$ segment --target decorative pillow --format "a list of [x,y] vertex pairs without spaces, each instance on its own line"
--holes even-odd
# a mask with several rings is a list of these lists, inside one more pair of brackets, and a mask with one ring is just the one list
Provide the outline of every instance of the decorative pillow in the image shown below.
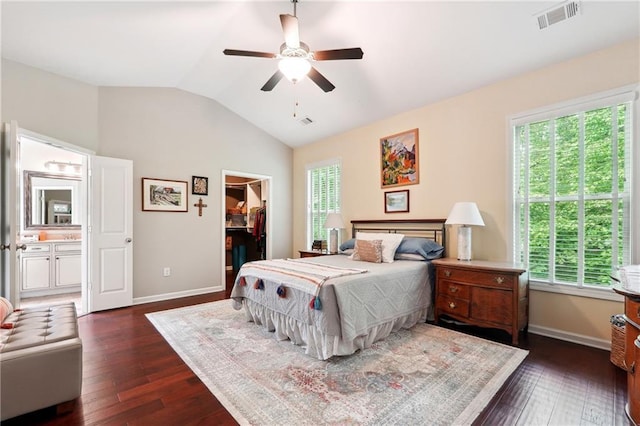
[[356,240],[382,240],[382,262],[387,263],[393,263],[395,253],[405,235],[394,233],[378,233],[356,232]]
[[422,256],[417,254],[405,253],[400,253],[396,252],[394,259],[397,260],[402,260],[419,261],[423,261],[423,263],[426,259]]
[[355,249],[346,249],[344,250],[339,252],[339,254],[345,255],[349,256],[353,254],[354,250]]
[[382,263],[382,240],[362,240],[356,239],[354,251],[352,257],[353,260],[357,260],[375,263]]
[[423,238],[407,237],[402,240],[396,251],[396,259],[399,259],[398,254],[413,254],[421,256],[425,260],[430,260],[442,257],[444,251],[444,247],[436,242],[427,238]]
[[9,300],[3,297],[0,297],[0,323],[2,323],[6,317],[14,311],[13,307]]
[[350,249],[354,249],[355,245],[355,238],[352,238],[342,243],[339,248],[340,252],[342,252],[346,251]]

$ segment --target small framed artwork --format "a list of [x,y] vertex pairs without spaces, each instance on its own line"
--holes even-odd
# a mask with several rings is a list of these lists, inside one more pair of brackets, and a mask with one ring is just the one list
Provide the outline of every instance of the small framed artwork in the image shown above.
[[409,190],[402,190],[400,191],[391,191],[385,192],[385,213],[390,213],[409,212]]
[[384,137],[380,139],[381,171],[381,187],[383,188],[415,184],[419,184],[419,168],[418,147],[419,145],[418,128]]
[[188,181],[181,181],[151,178],[146,178],[142,177],[142,211],[149,211],[174,212],[187,212],[188,208]]
[[208,195],[208,178],[199,176],[192,176],[192,194],[197,195]]

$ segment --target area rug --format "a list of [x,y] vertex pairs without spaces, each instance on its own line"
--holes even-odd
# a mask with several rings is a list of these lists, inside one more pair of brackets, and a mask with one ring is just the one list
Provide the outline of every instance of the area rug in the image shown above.
[[350,356],[321,361],[305,355],[302,348],[285,341],[278,341],[260,326],[246,321],[243,312],[233,310],[230,299],[148,314],[148,318],[180,356],[240,424],[268,425],[375,424],[393,424],[468,425],[474,420],[526,356],[527,351],[426,324],[419,324],[410,329],[395,333],[371,347]]

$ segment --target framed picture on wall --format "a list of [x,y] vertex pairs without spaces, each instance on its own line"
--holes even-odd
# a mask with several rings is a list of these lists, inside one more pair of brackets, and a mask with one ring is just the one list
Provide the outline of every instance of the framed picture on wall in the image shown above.
[[188,208],[188,183],[185,181],[181,181],[151,178],[146,178],[142,177],[142,211],[149,211],[174,212],[187,212]]
[[415,184],[419,184],[419,170],[418,145],[419,147],[418,128],[384,137],[380,139],[381,171],[381,187],[383,188]]
[[390,213],[409,212],[409,190],[401,190],[399,191],[391,191],[385,192],[385,213]]
[[192,176],[192,194],[197,195],[208,195],[208,178],[199,176]]

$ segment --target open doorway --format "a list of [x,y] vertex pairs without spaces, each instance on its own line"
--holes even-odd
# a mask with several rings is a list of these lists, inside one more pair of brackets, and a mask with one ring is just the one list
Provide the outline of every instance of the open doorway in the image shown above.
[[85,224],[87,154],[69,149],[39,135],[21,134],[19,143],[21,176],[20,183],[20,238],[22,253],[20,259],[19,306],[23,308],[36,305],[66,302],[74,302],[79,315],[87,313],[83,267],[86,263]]
[[222,178],[224,199],[222,215],[223,257],[222,261],[223,281],[225,285],[225,292],[229,295],[239,269],[245,262],[271,258],[271,246],[270,217],[272,213],[269,209],[271,194],[271,177],[267,176],[241,172],[223,170]]

